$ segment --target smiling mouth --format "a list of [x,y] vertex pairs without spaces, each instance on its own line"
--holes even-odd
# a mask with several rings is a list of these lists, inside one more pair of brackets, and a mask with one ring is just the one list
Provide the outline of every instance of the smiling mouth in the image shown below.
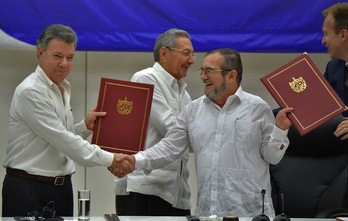
[[68,72],[67,70],[55,70],[58,72],[62,74],[64,74]]
[[182,66],[185,70],[188,70],[189,68],[190,67]]

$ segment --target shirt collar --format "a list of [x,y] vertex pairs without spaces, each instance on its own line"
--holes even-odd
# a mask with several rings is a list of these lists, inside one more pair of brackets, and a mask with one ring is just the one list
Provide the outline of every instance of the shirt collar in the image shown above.
[[[244,97],[244,93],[241,85],[240,85],[237,90],[233,95],[231,95],[228,97],[224,106],[227,104],[228,105],[232,102],[237,99],[242,100]],[[205,102],[210,102],[217,106],[219,106],[214,102],[212,101],[205,95],[204,94],[205,98]]]

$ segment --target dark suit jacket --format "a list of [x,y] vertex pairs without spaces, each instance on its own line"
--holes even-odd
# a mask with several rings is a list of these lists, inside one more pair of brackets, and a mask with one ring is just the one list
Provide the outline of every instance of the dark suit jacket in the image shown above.
[[[345,87],[345,74],[346,76],[345,69],[345,61],[338,59],[334,59],[330,61],[329,61],[326,67],[325,71],[324,76],[328,81],[333,88],[341,99],[342,99],[346,106],[348,106],[348,91]],[[343,113],[344,116],[348,116],[348,110]]]

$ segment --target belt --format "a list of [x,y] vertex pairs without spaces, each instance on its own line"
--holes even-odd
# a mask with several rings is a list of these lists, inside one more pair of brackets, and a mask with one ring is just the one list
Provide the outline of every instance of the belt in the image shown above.
[[29,174],[26,172],[22,170],[7,168],[6,171],[7,174],[13,176],[15,176],[31,180],[34,180],[50,184],[58,186],[63,185],[71,180],[71,175],[61,176],[54,177],[50,177],[35,175]]

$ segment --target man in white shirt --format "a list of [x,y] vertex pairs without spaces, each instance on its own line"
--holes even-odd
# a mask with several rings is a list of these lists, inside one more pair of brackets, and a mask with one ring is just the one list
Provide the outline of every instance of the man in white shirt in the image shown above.
[[[149,148],[160,141],[164,137],[168,130],[174,126],[175,122],[175,118],[191,100],[190,96],[186,90],[186,83],[182,80],[186,75],[189,68],[194,62],[195,58],[194,52],[189,33],[183,30],[175,29],[170,29],[159,36],[156,40],[154,47],[154,57],[155,63],[152,67],[144,69],[134,74],[131,80],[132,81],[155,85],[146,144],[146,148]],[[187,149],[182,156],[164,167],[154,170],[151,174],[147,175],[141,170],[136,171],[122,179],[115,178],[116,208],[117,215],[150,216],[184,216],[190,214],[190,191],[188,183],[188,179],[189,173],[187,163],[189,154]]]
[[2,196],[2,217],[25,216],[32,212],[37,212],[42,215],[43,208],[52,200],[55,205],[56,216],[73,216],[73,192],[71,180],[71,175],[75,172],[74,161],[83,166],[98,166],[111,167],[121,166],[119,171],[132,171],[130,164],[119,165],[116,159],[118,155],[107,152],[85,140],[93,131],[95,118],[105,116],[106,112],[96,112],[92,110],[83,121],[75,125],[73,120],[72,109],[70,105],[71,87],[66,78],[69,74],[72,67],[77,41],[77,37],[74,31],[69,27],[57,24],[46,27],[37,40],[37,55],[39,63],[35,71],[26,78],[17,86],[12,99],[8,127],[8,140],[7,155],[3,164],[6,169],[6,175],[3,183]]
[[144,151],[125,158],[134,165],[136,169],[143,169],[149,173],[154,169],[159,168],[173,161],[182,155],[191,144],[195,155],[198,189],[196,216],[209,216],[214,214],[218,216],[236,215],[242,217],[252,217],[261,213],[261,190],[265,188],[265,215],[274,216],[274,211],[271,196],[271,189],[269,169],[269,164],[277,164],[282,158],[288,146],[287,130],[292,125],[286,113],[292,112],[292,108],[286,108],[280,111],[275,119],[270,106],[259,97],[243,91],[241,86],[242,76],[242,64],[239,52],[227,48],[210,51],[206,54],[200,72],[200,77],[204,84],[205,95],[187,104],[184,110],[178,115],[175,125],[159,143]]

